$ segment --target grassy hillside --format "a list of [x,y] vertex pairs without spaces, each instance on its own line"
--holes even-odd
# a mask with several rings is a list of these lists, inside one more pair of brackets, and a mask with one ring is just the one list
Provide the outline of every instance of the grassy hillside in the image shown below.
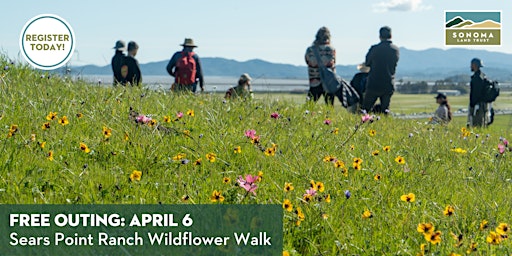
[[[512,203],[509,196],[512,192],[511,152],[504,146],[511,135],[507,121],[487,129],[464,130],[464,120],[456,120],[448,126],[430,125],[418,120],[405,120],[376,116],[364,122],[361,115],[352,115],[338,107],[334,108],[261,95],[256,100],[226,102],[218,95],[177,95],[164,91],[152,91],[139,88],[106,88],[49,77],[22,67],[13,67],[2,60],[0,82],[0,203],[16,204],[284,204],[284,252],[293,255],[415,255],[421,253],[440,255],[461,254],[475,250],[475,255],[512,254],[512,245],[506,230],[511,222]],[[259,176],[254,195],[237,184],[237,178],[249,174]],[[155,121],[144,124],[130,119],[130,107]],[[504,150],[498,151],[499,143]]]

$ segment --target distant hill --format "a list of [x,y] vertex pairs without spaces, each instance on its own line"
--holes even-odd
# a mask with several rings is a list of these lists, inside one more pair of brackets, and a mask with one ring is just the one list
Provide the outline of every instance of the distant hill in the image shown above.
[[[458,75],[471,75],[469,67],[471,58],[478,57],[482,59],[485,67],[483,69],[488,76],[501,81],[512,81],[512,54],[469,49],[455,48],[446,50],[434,48],[425,50],[412,50],[405,48],[400,48],[400,58],[397,69],[396,79],[419,80],[435,80]],[[278,78],[296,78],[303,79],[307,78],[307,69],[305,65],[298,66],[296,65],[273,63],[259,59],[255,59],[241,62],[234,60],[216,57],[203,57],[201,61],[206,76],[219,76],[236,77],[246,72],[255,77]],[[166,67],[168,60],[140,64],[143,75],[160,75],[167,76]],[[113,74],[109,65],[100,67],[92,65],[78,67],[73,67],[73,72],[80,72],[85,75],[108,75]],[[350,79],[357,72],[356,65],[337,65],[337,73],[346,79]],[[343,56],[342,51],[337,54]]]
[[452,28],[461,28],[467,26],[475,24],[471,21],[467,20],[451,27]]
[[464,27],[466,28],[501,28],[501,25],[498,23],[494,21],[490,20],[487,20],[479,23],[475,23],[469,26]]
[[461,23],[465,21],[464,19],[463,19],[459,16],[456,17],[446,23],[446,26],[447,28],[452,27]]

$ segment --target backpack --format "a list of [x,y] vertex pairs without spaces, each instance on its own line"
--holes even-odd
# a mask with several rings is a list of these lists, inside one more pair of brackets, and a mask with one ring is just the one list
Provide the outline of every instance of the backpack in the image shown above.
[[178,60],[176,64],[176,73],[175,80],[178,84],[185,85],[190,85],[195,83],[196,81],[196,62],[194,58],[193,59],[194,53],[195,52],[189,52],[183,51],[182,53],[181,51],[181,56]]
[[499,95],[500,92],[499,83],[500,82],[496,81],[490,80],[486,78],[483,79],[484,86],[484,90],[483,101],[488,102],[494,102]]

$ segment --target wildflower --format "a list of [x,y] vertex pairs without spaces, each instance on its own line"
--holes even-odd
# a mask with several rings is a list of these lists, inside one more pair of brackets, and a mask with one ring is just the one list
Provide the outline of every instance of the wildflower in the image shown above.
[[47,159],[50,161],[53,161],[54,159],[54,155],[53,151],[49,151],[47,155]]
[[85,143],[80,143],[79,147],[82,151],[86,153],[90,153],[90,151],[91,151]]
[[498,144],[498,149],[500,154],[504,154],[505,150],[505,145],[502,144]]
[[103,126],[102,131],[105,138],[109,138],[112,134],[112,129],[109,128],[105,126]]
[[271,118],[276,119],[277,119],[281,116],[276,112],[274,112],[271,114]]
[[457,242],[453,245],[458,248],[459,247],[463,244],[463,235],[461,234],[457,235],[452,232],[450,232],[451,237]]
[[313,190],[317,191],[322,192],[325,190],[325,187],[323,183],[319,181],[317,182],[316,182],[313,180],[310,181],[310,186]]
[[432,233],[435,229],[433,225],[434,224],[428,223],[420,223],[419,225],[418,223],[417,231],[422,234],[427,234]]
[[333,156],[330,155],[326,156],[323,158],[324,163],[325,162],[332,162],[336,160],[337,159]]
[[276,151],[275,148],[271,147],[269,148],[267,148],[264,152],[266,156],[274,156]]
[[481,231],[487,228],[488,228],[488,221],[486,220],[482,220],[479,226],[479,230],[481,230]]
[[149,126],[152,127],[156,125],[157,125],[158,121],[155,119],[151,119],[148,123]]
[[44,130],[49,129],[50,129],[50,122],[47,122],[43,124],[41,128]]
[[395,163],[396,162],[400,164],[405,164],[405,159],[402,157],[401,156],[397,156],[395,159]]
[[184,202],[188,201],[190,198],[188,195],[184,195],[181,197],[181,201]]
[[343,167],[342,169],[342,173],[346,178],[348,175],[348,168]]
[[358,164],[358,165],[362,164],[363,160],[360,158],[356,158],[358,157],[354,158],[353,157],[353,162],[354,164]]
[[322,219],[326,220],[327,218],[328,220],[329,215],[326,213],[322,213],[321,215]]
[[369,210],[367,209],[363,212],[362,217],[363,219],[372,218],[373,216],[372,212]]
[[424,256],[425,254],[425,250],[426,244],[423,244],[423,242],[420,246],[420,253],[416,255],[420,256]]
[[361,119],[362,123],[364,123],[372,119],[372,117],[368,114],[366,114],[362,116]]
[[369,131],[369,135],[373,137],[374,136],[376,135],[376,130],[372,129],[370,130]]
[[49,112],[49,113],[46,117],[46,118],[48,121],[55,120],[57,117],[57,112]]
[[263,172],[262,171],[258,171],[257,180],[257,182],[261,182],[261,181],[263,177]]
[[454,252],[453,252],[448,255],[450,256],[461,256],[461,254],[458,254]]
[[182,118],[184,114],[182,113],[184,112],[178,112],[176,115],[176,116],[178,119]]
[[411,138],[415,135],[413,133],[409,133],[408,137]]
[[325,119],[323,122],[324,124],[329,125],[330,125],[332,121],[329,119]]
[[210,198],[211,202],[222,202],[224,201],[224,197],[222,195],[221,191],[214,190],[212,193],[212,194]]
[[228,177],[224,177],[223,179],[223,183],[225,184],[229,184],[231,181],[232,180]]
[[391,146],[384,146],[383,149],[385,152],[389,152],[391,148],[389,147]]
[[328,194],[324,196],[324,199],[326,203],[330,203],[331,202],[331,198],[330,194]]
[[354,144],[353,146],[352,144],[350,147],[350,150],[354,150],[355,148]]
[[190,138],[190,131],[188,130],[184,130],[183,133],[184,136],[189,136]]
[[283,250],[282,256],[290,256],[290,253],[289,252],[285,250],[284,252]]
[[378,156],[380,152],[378,151],[380,150],[375,150],[373,151],[372,152],[372,156]]
[[216,154],[212,153],[208,153],[207,152],[206,157],[210,162],[215,162],[216,160]]
[[497,245],[501,243],[502,239],[501,235],[495,232],[491,231],[487,237],[486,240],[486,242],[492,245]]
[[440,243],[441,241],[441,236],[442,232],[440,231],[435,231],[437,232],[425,233],[424,236],[426,241],[429,242],[434,245]]
[[380,174],[376,174],[374,177],[374,180],[378,181],[382,179],[380,178],[382,178]]
[[294,188],[292,184],[292,183],[285,182],[284,189],[285,192],[289,192],[293,190],[294,190]]
[[290,200],[286,199],[285,199],[283,203],[283,209],[284,209],[289,212],[291,212],[293,210],[293,206]]
[[164,116],[164,122],[166,123],[170,123],[171,119],[171,117],[169,116]]
[[129,177],[132,182],[135,181],[140,181],[142,176],[142,172],[137,170],[133,170]]
[[335,128],[335,129],[331,131],[331,133],[336,134],[340,133],[339,132],[339,128]]
[[307,192],[303,195],[304,197],[308,195],[311,196],[315,196],[317,192],[318,191],[312,188],[309,189],[305,191]]
[[246,176],[244,180],[242,177],[243,176],[239,176],[237,180],[238,184],[248,192],[252,192],[255,196],[256,195],[255,190],[257,189],[257,185],[255,184],[256,180],[257,182],[258,176],[253,176],[249,174],[247,175]]
[[507,234],[510,230],[510,228],[508,224],[506,223],[500,223],[498,227],[496,227],[496,232],[501,235],[507,235]]
[[345,190],[344,193],[344,194],[347,200],[348,199],[351,197],[351,192],[349,190]]
[[313,200],[313,196],[310,194],[307,193],[303,195],[303,200],[308,203],[312,201]]
[[401,200],[405,202],[414,202],[415,200],[415,194],[411,193],[407,194],[405,194],[400,197]]
[[44,141],[42,142],[38,142],[38,143],[42,150],[43,148],[44,150],[46,143],[45,141]]
[[453,206],[449,205],[448,204],[443,212],[444,215],[447,216],[452,216],[454,214],[454,210],[455,211]]
[[184,159],[186,156],[186,154],[182,153],[178,153],[177,155],[172,158],[172,159],[176,161]]
[[471,242],[469,247],[466,252],[468,253],[466,254],[469,254],[477,250],[477,246],[478,244],[474,242]]
[[62,125],[63,126],[67,125],[69,124],[69,120],[68,120],[67,116],[65,116],[61,117],[58,121],[58,123]]
[[295,210],[295,214],[296,212],[298,219],[299,217],[299,220],[303,221],[305,218],[305,216],[301,208],[299,207],[298,206]]
[[509,143],[507,139],[503,138],[503,140],[502,141],[505,146],[508,147]]
[[147,124],[148,123],[152,120],[152,118],[145,115],[140,115],[136,117],[136,122],[139,123]]
[[466,152],[468,151],[461,148],[454,148],[456,149],[451,149],[452,152],[454,152],[462,154],[468,153]]
[[353,168],[356,170],[361,170],[362,168],[363,167],[359,164],[355,163],[353,163]]
[[185,113],[189,116],[194,117],[195,115],[194,110],[189,110]]
[[201,158],[197,159],[194,163],[194,165],[197,165],[195,166],[200,165],[201,165],[202,159]]
[[129,135],[126,131],[124,134],[124,140],[127,141],[129,140]]
[[76,117],[80,119],[81,117],[82,119],[83,115],[82,113],[78,113],[77,112]]
[[242,151],[241,152],[241,148],[242,147],[238,146],[234,148],[234,153],[237,154],[241,153]]
[[187,159],[183,159],[182,161],[181,159],[181,164],[188,164],[190,161]]
[[252,129],[248,130],[247,129],[244,133],[244,134],[247,138],[251,138],[251,139],[255,137],[256,135],[256,131]]
[[344,162],[340,160],[336,160],[334,163],[335,168],[344,168],[345,166]]
[[36,139],[36,134],[31,134],[30,141],[34,142]]

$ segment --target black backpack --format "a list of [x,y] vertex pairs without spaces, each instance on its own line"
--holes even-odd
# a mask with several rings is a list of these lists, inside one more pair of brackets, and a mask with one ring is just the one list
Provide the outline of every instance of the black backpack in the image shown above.
[[494,102],[499,95],[500,93],[499,82],[497,81],[490,80],[486,78],[483,79],[484,87],[484,91],[483,100],[486,102]]

